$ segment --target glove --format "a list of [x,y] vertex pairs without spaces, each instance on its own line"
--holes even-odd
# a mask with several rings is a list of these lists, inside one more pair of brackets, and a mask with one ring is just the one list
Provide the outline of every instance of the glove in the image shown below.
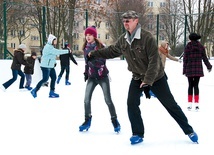
[[151,97],[150,92],[149,94],[150,88],[151,87],[147,84],[144,84],[143,87],[143,91],[147,99],[150,99]]
[[55,68],[57,65],[57,63],[55,63],[54,66]]
[[207,72],[211,72],[212,68],[211,68],[207,70],[209,71]]
[[88,74],[86,73],[84,73],[84,81],[86,82],[88,79]]

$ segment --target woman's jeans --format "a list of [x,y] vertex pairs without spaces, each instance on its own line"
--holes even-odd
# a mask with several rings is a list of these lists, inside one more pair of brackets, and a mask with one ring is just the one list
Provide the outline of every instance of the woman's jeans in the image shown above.
[[35,89],[36,89],[36,92],[40,89],[42,85],[48,81],[49,77],[51,78],[50,86],[50,90],[54,91],[55,89],[56,75],[55,68],[47,68],[41,67],[42,73],[42,78],[38,83]]
[[[181,128],[185,134],[188,134],[193,133],[193,129],[188,123],[188,121],[185,115],[180,107],[176,102],[174,99],[173,95],[172,95],[165,76],[162,77],[162,78],[155,82],[154,83],[151,87],[152,92],[153,92],[162,105],[163,105],[170,115],[171,115]],[[141,80],[136,80],[132,79],[129,88],[127,103],[128,107],[128,114],[131,125],[132,133],[133,135],[137,135],[143,137],[144,137],[144,127],[143,120],[141,116],[141,111],[139,107],[140,103],[140,97],[143,90],[143,88],[140,88]],[[155,112],[150,116],[153,117],[155,116],[158,117],[159,113]],[[163,125],[167,126],[167,124],[164,124],[164,119],[163,121]]]
[[96,86],[99,85],[101,86],[104,96],[105,101],[108,107],[111,117],[111,118],[115,118],[117,117],[114,105],[112,101],[110,91],[110,87],[109,78],[107,77],[104,78],[99,80],[94,78],[89,78],[87,82],[85,93],[84,105],[85,109],[85,116],[86,118],[91,117],[91,100],[93,92]]
[[12,79],[9,80],[2,85],[5,87],[6,90],[10,85],[12,85],[17,79],[18,74],[21,78],[20,80],[19,89],[20,89],[24,88],[23,84],[24,85],[25,76],[24,73],[20,70],[13,70],[12,68],[12,77],[13,75]]

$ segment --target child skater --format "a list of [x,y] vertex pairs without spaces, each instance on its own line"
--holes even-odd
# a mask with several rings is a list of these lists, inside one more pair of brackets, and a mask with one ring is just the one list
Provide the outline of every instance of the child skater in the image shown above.
[[26,81],[25,88],[29,90],[33,89],[32,88],[31,86],[32,80],[32,76],[34,73],[34,69],[35,61],[37,57],[37,56],[36,52],[32,52],[30,57],[27,57],[26,61],[27,61],[29,65],[25,65],[24,70],[25,75],[26,79]]
[[[65,85],[70,85],[71,83],[69,82],[70,66],[70,59],[72,60],[74,64],[78,65],[78,64],[74,58],[72,53],[66,53],[68,54],[64,54],[59,56],[60,60],[61,70],[58,76],[57,83],[58,85],[64,72],[65,71],[66,71],[65,80]],[[64,49],[70,50],[69,45],[68,47],[68,43],[65,43],[64,46],[63,50]]]
[[102,43],[97,39],[97,32],[95,26],[90,26],[92,27],[88,27],[85,31],[85,42],[83,46],[84,55],[85,61],[85,67],[84,78],[85,82],[87,81],[85,92],[84,104],[85,112],[85,120],[83,124],[79,127],[79,131],[83,131],[86,130],[86,131],[90,128],[92,116],[91,113],[91,102],[92,94],[96,86],[99,85],[101,86],[104,96],[105,101],[108,107],[110,113],[111,119],[114,129],[115,133],[120,131],[120,125],[117,119],[117,116],[115,108],[111,98],[110,88],[110,84],[108,76],[109,71],[108,70],[106,64],[106,59],[101,58],[93,59],[89,60],[87,56],[90,51],[95,49],[99,49],[104,47]]

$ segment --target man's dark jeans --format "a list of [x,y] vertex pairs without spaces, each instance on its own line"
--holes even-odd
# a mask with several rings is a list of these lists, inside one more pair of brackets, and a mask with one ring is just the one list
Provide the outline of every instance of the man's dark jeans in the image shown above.
[[[176,102],[174,99],[173,95],[172,95],[166,79],[166,75],[153,84],[151,87],[152,92],[154,93],[157,98],[165,108],[168,112],[175,120],[181,128],[185,134],[189,134],[193,132],[193,128],[188,124],[188,121],[185,115],[180,107]],[[128,108],[128,113],[129,119],[131,123],[132,133],[133,135],[137,135],[143,137],[144,137],[144,127],[143,120],[141,116],[141,111],[139,107],[140,103],[140,99],[143,88],[140,88],[141,80],[136,80],[132,79],[130,85],[129,89],[127,102]],[[157,113],[156,113],[157,116],[159,114]],[[155,115],[154,114],[150,114],[153,115]],[[163,123],[164,125],[164,120]]]

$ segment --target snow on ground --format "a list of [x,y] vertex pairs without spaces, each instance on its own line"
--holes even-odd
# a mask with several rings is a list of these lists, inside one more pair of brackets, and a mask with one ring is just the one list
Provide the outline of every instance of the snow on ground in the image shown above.
[[[92,122],[91,127],[88,132],[79,132],[79,126],[84,122],[84,98],[85,84],[83,75],[84,67],[84,59],[77,59],[78,67],[71,62],[70,86],[65,86],[64,77],[59,84],[56,84],[56,92],[60,94],[60,98],[48,98],[49,91],[49,87],[42,87],[38,93],[38,97],[34,99],[31,95],[29,91],[20,92],[18,88],[20,78],[4,92],[0,90],[0,155],[65,155],[86,154],[93,155],[100,154],[153,155],[159,154],[172,155],[190,154],[199,155],[204,154],[205,151],[212,155],[214,152],[212,148],[214,127],[212,123],[214,105],[213,103],[214,71],[208,73],[204,65],[204,69],[205,77],[201,78],[199,86],[200,90],[200,112],[187,111],[187,89],[188,85],[187,78],[182,75],[182,63],[167,60],[165,70],[168,76],[168,81],[171,90],[177,102],[182,108],[194,130],[198,133],[199,139],[199,144],[193,144],[159,102],[156,98],[149,99],[141,98],[142,102],[140,106],[145,127],[144,142],[136,145],[131,145],[129,139],[131,136],[131,129],[127,114],[127,108],[126,104],[128,89],[131,78],[131,74],[127,69],[127,63],[118,59],[111,60],[107,60],[107,65],[110,71],[111,83],[111,95],[117,111],[118,119],[121,125],[121,132],[118,134],[114,132],[109,113],[100,87],[98,86],[93,93],[92,102]],[[0,85],[12,77],[10,66],[12,60],[0,60]],[[38,63],[36,63],[32,86],[34,87],[41,78],[40,68]],[[57,76],[60,71],[59,60],[56,68]],[[214,58],[209,61],[214,65]]]

